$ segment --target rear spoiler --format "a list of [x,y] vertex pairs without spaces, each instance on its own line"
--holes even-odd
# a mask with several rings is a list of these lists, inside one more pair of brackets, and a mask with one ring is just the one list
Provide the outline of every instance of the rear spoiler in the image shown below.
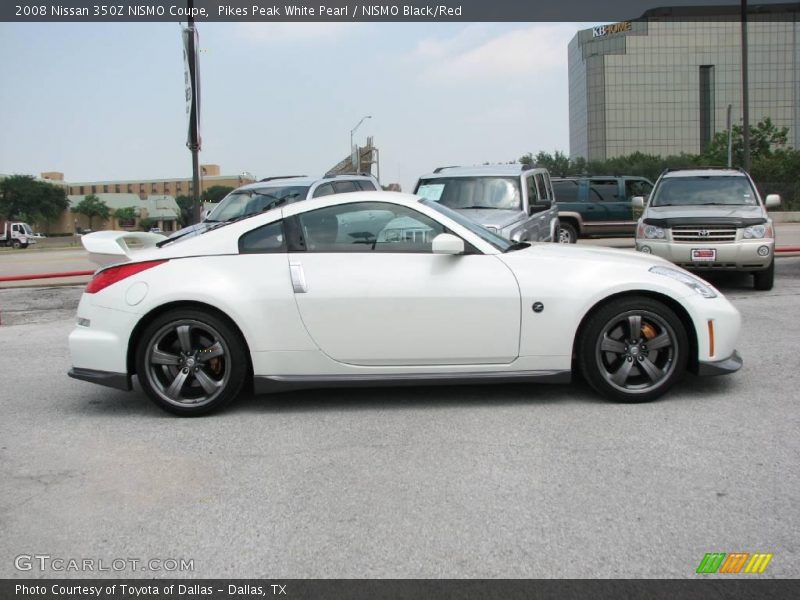
[[133,260],[133,255],[138,252],[156,247],[157,243],[167,238],[160,234],[146,232],[110,231],[100,231],[86,234],[81,237],[81,243],[88,253],[91,261],[101,267]]

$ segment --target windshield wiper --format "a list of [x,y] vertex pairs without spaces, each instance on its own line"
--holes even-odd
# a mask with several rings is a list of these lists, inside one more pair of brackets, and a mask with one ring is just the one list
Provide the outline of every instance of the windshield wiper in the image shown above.
[[503,251],[505,253],[518,250],[524,249],[530,247],[532,243],[526,242],[515,242]]
[[498,209],[498,207],[492,206],[473,205],[475,206],[460,207],[462,208],[456,209],[458,210],[479,209]]

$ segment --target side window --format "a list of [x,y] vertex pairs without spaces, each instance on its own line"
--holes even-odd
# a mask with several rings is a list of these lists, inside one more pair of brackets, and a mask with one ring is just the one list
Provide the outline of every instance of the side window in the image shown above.
[[555,200],[558,202],[579,202],[579,181],[575,180],[561,180],[559,181],[553,181],[552,184],[555,196]]
[[400,253],[431,253],[433,238],[446,230],[442,225],[417,211],[398,205],[376,202],[362,202],[329,207],[301,214],[297,217],[307,251],[312,252],[377,252]]
[[375,185],[370,181],[366,180],[361,180],[357,182],[361,189],[361,190],[366,191],[375,191],[376,189]]
[[626,180],[625,184],[626,192],[626,198],[629,200],[636,196],[648,197],[651,192],[653,187],[649,182],[642,180]]
[[275,253],[286,252],[287,246],[282,221],[268,224],[243,234],[239,239],[239,251],[241,254],[254,253]]
[[542,174],[537,173],[528,178],[528,193],[530,205],[530,214],[547,210],[550,208],[551,204],[544,178]]
[[330,183],[326,183],[316,188],[313,194],[313,198],[330,195],[334,194],[333,187]]
[[333,186],[335,194],[360,191],[355,182],[353,181],[338,181],[333,182]]
[[590,179],[590,189],[589,200],[592,202],[600,201],[607,202],[620,202],[618,181],[614,179]]

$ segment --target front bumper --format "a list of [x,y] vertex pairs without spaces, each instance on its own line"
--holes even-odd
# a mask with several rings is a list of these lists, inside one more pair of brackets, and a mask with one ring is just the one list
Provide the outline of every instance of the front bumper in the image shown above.
[[[754,239],[723,243],[685,242],[677,242],[636,238],[636,251],[643,251],[643,247],[648,247],[651,254],[665,259],[686,269],[699,270],[727,270],[756,271],[766,269],[773,262],[775,239]],[[712,249],[716,251],[716,257],[714,261],[705,262],[693,261],[691,257],[691,249]],[[765,246],[768,252],[759,256],[758,249]]]
[[702,376],[712,376],[728,374],[738,371],[743,366],[743,360],[736,350],[728,358],[718,361],[701,361],[698,365],[697,375]]

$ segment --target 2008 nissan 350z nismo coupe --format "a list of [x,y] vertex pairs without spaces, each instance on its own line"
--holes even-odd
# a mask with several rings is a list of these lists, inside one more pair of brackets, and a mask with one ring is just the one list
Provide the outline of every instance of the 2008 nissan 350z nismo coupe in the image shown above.
[[743,364],[734,346],[740,329],[740,314],[717,290],[703,280],[657,257],[619,250],[507,241],[436,202],[393,192],[358,192],[308,200],[218,225],[193,238],[169,240],[157,234],[105,231],[83,236],[83,244],[97,263],[108,265],[95,273],[79,303],[76,326],[69,338],[72,377],[130,391],[134,374],[147,395],[162,408],[180,415],[200,415],[222,407],[248,385],[258,392],[339,386],[540,381],[565,383],[577,371],[601,394],[620,401],[636,402],[656,399],[679,381],[687,370],[705,376],[736,371]]

